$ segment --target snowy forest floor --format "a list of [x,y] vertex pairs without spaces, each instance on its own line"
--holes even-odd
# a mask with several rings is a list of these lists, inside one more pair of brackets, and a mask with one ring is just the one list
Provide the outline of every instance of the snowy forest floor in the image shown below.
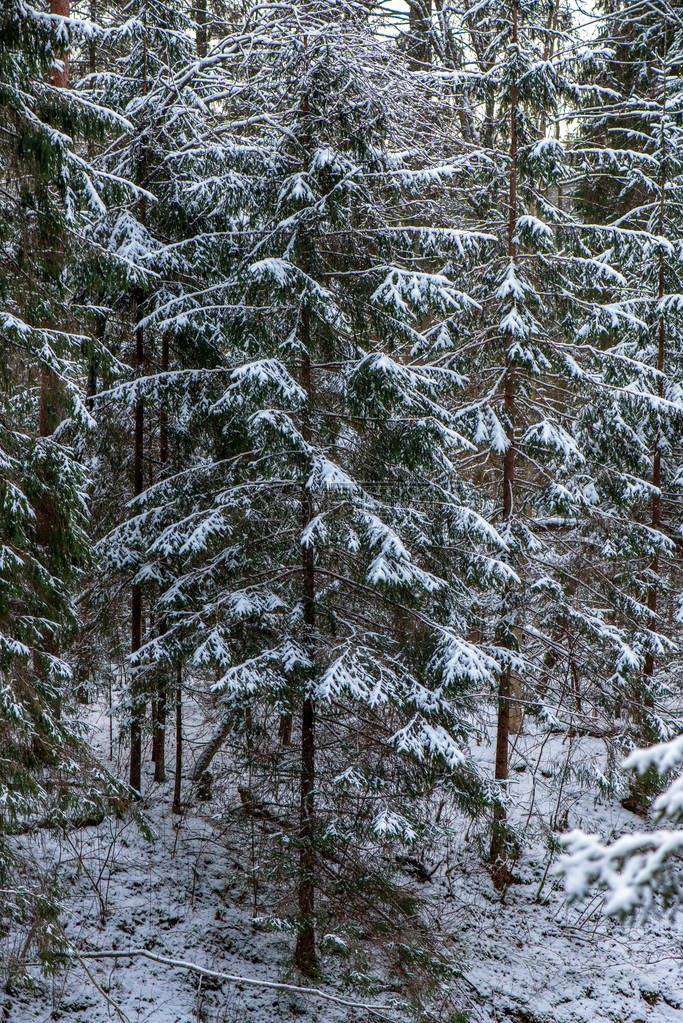
[[[614,800],[600,804],[567,781],[550,807],[542,773],[521,769],[525,758],[518,756],[516,777],[520,822],[528,840],[514,868],[514,880],[501,900],[466,825],[442,847],[418,851],[432,877],[411,880],[419,895],[427,898],[429,922],[441,935],[463,973],[442,1023],[451,1023],[454,1002],[471,1023],[639,1023],[672,1023],[683,1020],[683,921],[656,919],[628,926],[603,919],[599,902],[569,908],[548,864],[545,817],[609,835],[643,825]],[[34,849],[38,870],[59,859],[65,896],[64,928],[74,949],[143,949],[218,971],[270,981],[298,982],[291,969],[291,935],[255,930],[247,829],[228,828],[214,804],[190,801],[181,816],[171,814],[172,749],[168,750],[171,782],[154,786],[148,767],[143,810],[157,837],[148,841],[134,821],[110,821],[75,833],[59,845],[43,833]],[[363,1010],[340,1007],[317,997],[202,978],[186,969],[134,957],[115,960],[80,960],[48,979],[36,973],[34,987],[0,994],[3,1023],[41,1023],[52,1019],[71,1023],[233,1023],[300,1020],[304,1023],[364,1023],[374,1018]],[[344,992],[335,981],[337,967],[324,961],[320,988],[358,1000],[387,1003],[387,996]],[[202,735],[189,730],[189,749],[200,750]],[[107,746],[108,717],[99,715],[99,728]],[[492,758],[492,749],[481,746],[478,753],[484,765]],[[399,1010],[386,1017],[401,1022],[408,1017]],[[597,742],[585,755],[599,757]],[[121,770],[122,754],[110,765]],[[557,760],[563,753],[558,739]]]

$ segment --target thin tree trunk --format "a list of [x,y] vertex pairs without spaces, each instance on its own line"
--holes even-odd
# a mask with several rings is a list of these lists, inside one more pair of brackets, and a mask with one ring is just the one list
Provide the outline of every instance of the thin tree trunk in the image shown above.
[[279,730],[278,734],[281,745],[287,746],[291,743],[292,721],[292,716],[291,712],[284,712],[280,715]]
[[[130,747],[129,782],[132,788],[140,793],[141,787],[142,744],[141,738],[144,715],[144,704],[135,684],[132,685],[132,711]],[[135,403],[134,423],[134,447],[133,486],[134,496],[138,496],[143,492],[144,484],[143,476],[144,460],[144,401],[139,394]],[[140,648],[142,637],[142,593],[140,585],[133,585],[131,596],[131,650],[133,654]],[[144,331],[140,323],[141,305],[145,295],[139,293],[136,301],[137,325],[135,331],[135,368],[137,377],[141,377],[145,358],[144,341]],[[143,35],[143,68],[142,91],[144,96],[147,92],[147,60],[146,35]],[[141,225],[146,226],[146,197],[143,193],[139,201],[139,214]],[[143,153],[142,184],[146,182],[148,166],[148,154],[145,146]]]
[[167,688],[165,678],[160,682],[157,698],[157,712],[155,726],[155,734],[156,744],[154,766],[155,764],[154,778],[155,782],[162,783],[166,781],[165,762],[165,746],[166,724],[167,696]]
[[192,777],[192,782],[199,782],[204,774],[209,768],[213,759],[220,749],[223,743],[227,737],[232,727],[232,722],[226,719],[217,729],[211,739],[204,748],[196,762]]
[[[41,370],[39,420],[39,436],[44,437],[51,436],[58,421],[59,399],[59,386],[54,372],[44,365]],[[61,69],[54,68],[50,77],[50,84],[55,87],[67,89],[69,85],[69,56],[65,53],[62,59],[62,65]],[[70,0],[50,0],[50,13],[55,16],[70,17]]]
[[175,703],[175,737],[176,741],[175,758],[175,773],[172,812],[176,814],[181,814],[182,747],[182,667],[179,662],[177,666]]
[[[141,792],[142,741],[141,737],[144,712],[144,704],[141,703],[137,685],[133,683],[132,688],[133,701],[130,740],[130,758],[129,783],[137,792]],[[139,396],[135,404],[134,423],[134,442],[133,489],[135,497],[143,493],[144,426],[144,402]],[[142,638],[142,592],[139,584],[132,586],[131,599],[131,653],[135,654],[140,649]],[[139,376],[144,360],[144,336],[142,327],[138,325],[135,332],[136,341],[135,356],[136,369]]]
[[[300,822],[300,870],[298,895],[299,911],[299,925],[295,955],[297,965],[303,974],[310,977],[317,973],[318,965],[315,943],[315,903],[314,880],[315,871],[314,832],[315,740],[315,714],[312,700],[307,693],[303,700],[301,730]],[[313,547],[306,546],[303,553],[303,614],[309,649],[312,649],[315,620],[315,581]],[[301,362],[301,380],[310,402],[312,392],[310,358],[308,353],[310,338],[310,311],[306,305],[302,311],[303,356]],[[314,517],[310,492],[304,488],[302,492],[301,521],[303,531]],[[304,413],[302,435],[307,444],[311,442],[311,430],[308,415]]]
[[[95,74],[97,67],[97,49],[94,35],[90,40],[88,45],[89,61],[89,70],[90,74]],[[96,0],[90,0],[89,11],[90,20],[95,24],[97,21],[97,7]]]
[[[298,900],[299,922],[295,952],[295,962],[304,976],[313,977],[318,971],[315,930],[315,896],[314,879],[316,866],[314,847],[315,731],[315,712],[310,693],[305,691],[302,709],[299,841],[300,847]],[[304,303],[301,313],[301,338],[302,346],[301,369],[301,382],[307,396],[308,408],[304,409],[302,417],[302,436],[307,445],[313,441],[309,410],[313,395],[310,354],[311,334],[310,308]],[[304,546],[302,562],[304,627],[309,651],[313,654],[315,619],[315,579],[313,546]],[[301,523],[303,532],[313,519],[311,492],[303,486],[301,502]],[[309,170],[310,126],[308,123],[303,141],[303,173]],[[303,95],[303,115],[307,123],[309,113],[309,98]],[[304,36],[304,49],[308,39]]]
[[315,924],[314,920],[315,904],[314,878],[315,862],[313,847],[314,786],[315,782],[315,718],[312,700],[308,696],[303,702],[301,731],[302,747],[300,802],[300,875],[298,895],[299,913],[299,927],[296,944],[295,957],[298,968],[305,976],[314,977],[318,970],[315,942]]
[[[663,66],[662,128],[661,141],[661,160],[659,206],[659,234],[663,237],[665,228],[666,158],[667,152],[665,126],[667,106],[667,72]],[[652,481],[655,491],[652,496],[651,513],[651,525],[653,530],[659,531],[661,523],[661,491],[662,469],[660,448],[661,438],[659,428],[655,435]],[[663,382],[666,342],[666,330],[664,316],[660,314],[658,328],[657,368],[659,372],[657,387],[658,396],[662,399],[664,391]],[[658,595],[658,586],[655,579],[649,589],[647,602],[653,625],[657,609]],[[664,258],[663,252],[659,253],[658,285],[657,293],[659,301],[663,298],[665,289]],[[654,671],[654,656],[649,652],[646,656],[644,670],[646,681],[650,680]],[[651,565],[651,570],[656,575],[659,569],[658,558],[656,554]]]
[[[166,718],[167,698],[167,677],[163,671],[158,679],[155,700],[156,712],[153,730],[153,758],[155,767],[154,774],[154,782],[161,783],[166,780],[165,765]],[[159,427],[159,455],[162,471],[169,458],[168,435],[168,415],[165,405],[161,405]],[[162,373],[167,373],[169,366],[169,336],[165,332],[162,339],[161,366]],[[165,628],[165,624],[162,619],[159,627],[162,634]]]
[[[514,367],[510,365],[509,357],[506,353],[506,366],[504,404],[509,444],[503,459],[503,521],[508,523],[513,512],[516,456],[514,440],[515,390]],[[499,678],[495,766],[495,779],[503,788],[508,779],[509,773],[508,757],[509,753],[511,677],[510,668],[506,665]],[[508,239],[508,258],[516,263],[516,247],[514,241],[517,217],[517,124],[518,88],[515,83],[511,87],[510,118],[510,161]],[[490,856],[492,863],[505,858],[506,811],[502,800],[497,800],[494,809]],[[518,20],[517,1],[513,0],[512,11],[512,42],[516,46],[518,35]]]
[[[60,387],[59,380],[51,369],[43,364],[40,371],[39,415],[38,428],[39,436],[45,438],[51,436],[60,419]],[[48,544],[53,525],[53,510],[48,502],[41,501],[37,510],[37,525],[39,537],[42,543]],[[54,69],[50,77],[50,84],[58,88],[68,88],[68,55],[64,54],[62,70]],[[50,0],[50,12],[55,15],[69,17],[69,0]],[[43,639],[43,649],[46,655],[54,655],[57,651],[56,637],[51,631],[47,631]],[[54,716],[59,719],[61,715],[61,695],[57,694],[53,701]],[[61,241],[57,240],[55,246],[55,256],[61,255]],[[47,658],[38,658],[45,663],[41,667],[47,668]],[[50,323],[43,323],[44,328],[49,328]],[[55,263],[60,264],[59,258]]]
[[156,692],[153,692],[151,700],[151,717],[152,739],[151,757],[152,763],[156,764],[157,750],[157,722],[158,704]]

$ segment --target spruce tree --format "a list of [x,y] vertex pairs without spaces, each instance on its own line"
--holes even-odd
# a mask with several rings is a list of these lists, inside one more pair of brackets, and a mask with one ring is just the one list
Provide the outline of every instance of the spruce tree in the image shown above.
[[[485,801],[485,791],[464,749],[474,713],[467,692],[493,676],[495,658],[466,639],[472,591],[503,586],[510,573],[497,557],[506,544],[472,507],[454,460],[459,450],[472,448],[448,406],[464,380],[441,361],[451,331],[477,307],[440,269],[475,259],[494,241],[490,236],[440,223],[435,197],[466,155],[443,148],[449,132],[437,122],[428,91],[417,91],[398,57],[371,35],[355,8],[312,3],[294,13],[254,10],[237,38],[227,42],[222,153],[233,169],[202,187],[232,196],[232,231],[196,240],[196,250],[223,248],[227,271],[153,314],[156,321],[213,325],[223,338],[220,363],[177,381],[194,399],[186,421],[199,441],[202,458],[175,477],[150,488],[138,503],[141,512],[117,534],[135,530],[146,539],[149,560],[141,571],[166,581],[158,605],[168,629],[140,649],[141,663],[184,656],[196,682],[204,676],[256,775],[251,791],[239,787],[246,810],[275,802],[284,812],[285,837],[298,861],[279,856],[296,889],[296,963],[307,976],[318,970],[316,921],[322,913],[342,924],[374,899],[392,906],[390,875],[376,854],[425,833],[424,800],[436,781],[472,812]],[[320,864],[335,865],[324,883]]]
[[[642,603],[634,592],[632,573],[619,571],[627,550],[649,559],[668,542],[638,524],[638,505],[644,491],[632,485],[644,466],[625,460],[618,464],[606,451],[618,443],[621,415],[602,414],[597,432],[595,412],[632,399],[643,409],[658,404],[655,378],[606,342],[606,325],[621,331],[634,321],[628,305],[616,299],[625,280],[619,252],[576,200],[577,182],[599,174],[599,158],[577,139],[572,126],[591,116],[594,97],[605,98],[592,80],[602,47],[577,49],[570,10],[563,5],[513,1],[509,5],[448,5],[443,18],[432,21],[433,53],[451,69],[455,103],[460,105],[462,137],[480,141],[488,158],[469,188],[468,225],[499,234],[501,257],[478,270],[469,287],[484,309],[456,346],[455,365],[470,377],[469,430],[487,452],[475,468],[483,508],[494,495],[514,575],[501,603],[484,600],[479,607],[483,635],[509,650],[498,684],[495,773],[501,797],[494,811],[491,853],[496,878],[504,884],[509,875],[503,860],[511,842],[505,811],[511,734],[521,728],[523,715],[529,728],[599,734],[608,739],[607,763],[617,755],[608,737],[621,731],[617,714],[642,677],[647,644],[668,650],[660,631],[646,635]],[[623,378],[638,376],[639,400]]]
[[[115,265],[98,298],[101,307],[117,312],[104,328],[126,365],[125,379],[111,379],[97,397],[94,407],[103,409],[103,428],[99,434],[96,458],[99,467],[96,500],[101,512],[96,518],[98,541],[122,520],[117,494],[122,487],[137,498],[152,480],[170,470],[172,447],[165,381],[172,364],[181,365],[192,357],[183,351],[182,331],[152,330],[145,322],[155,306],[172,298],[179,286],[173,275],[178,262],[164,247],[183,238],[189,212],[179,192],[189,183],[169,172],[168,155],[191,141],[195,125],[184,116],[184,102],[191,112],[196,100],[185,91],[175,95],[177,69],[186,69],[193,54],[192,25],[185,8],[170,10],[166,4],[145,0],[126,7],[126,20],[114,6],[101,46],[102,69],[88,76],[81,85],[99,103],[126,117],[132,129],[113,140],[98,160],[102,168],[138,186],[130,201],[104,217],[93,228],[93,236]],[[89,589],[94,623],[105,605],[116,610],[109,623],[119,625],[122,608],[111,601],[111,592],[122,584],[130,587],[130,653],[135,656],[155,618],[155,582],[138,576],[141,554],[136,542],[114,550],[105,541],[97,553],[100,572]],[[165,775],[165,712],[168,680],[163,673],[147,684],[133,668],[122,703],[130,734],[129,781],[134,790],[141,792],[143,740],[147,728],[146,707],[152,701],[152,752],[157,782]],[[120,642],[120,637],[110,633],[109,642]],[[125,435],[127,451],[120,445]]]
[[3,194],[0,206],[0,335],[2,346],[2,433],[0,481],[2,528],[0,583],[0,688],[3,753],[0,775],[0,867],[3,883],[3,925],[26,926],[25,954],[37,944],[40,956],[48,963],[58,947],[52,893],[42,891],[11,837],[42,827],[67,827],[102,810],[110,783],[97,767],[74,719],[73,671],[64,651],[78,624],[72,593],[88,557],[86,475],[72,445],[79,430],[92,424],[83,402],[84,354],[90,345],[69,302],[73,295],[72,256],[82,242],[88,222],[101,212],[108,182],[78,155],[72,138],[99,130],[103,114],[65,88],[68,51],[75,38],[86,39],[88,30],[76,20],[41,13],[12,0],[0,12],[0,158],[3,169]]
[[[680,654],[671,655],[666,640],[677,637],[681,618],[680,575],[674,545],[680,534],[681,425],[681,275],[682,97],[683,35],[676,10],[664,4],[646,3],[623,12],[610,11],[605,24],[604,39],[618,41],[619,62],[607,59],[601,82],[607,79],[612,101],[608,114],[596,112],[584,129],[586,147],[594,143],[603,168],[597,187],[582,189],[579,195],[599,217],[605,235],[619,255],[626,284],[614,303],[621,327],[617,341],[608,323],[602,330],[622,364],[611,380],[616,394],[609,410],[619,425],[621,460],[633,468],[627,485],[639,496],[632,528],[651,540],[634,547],[629,562],[630,592],[640,608],[640,670],[626,699],[627,746],[647,742],[655,744],[630,753],[623,767],[634,769],[626,807],[642,813],[659,790],[652,807],[656,821],[667,827],[623,836],[606,845],[596,836],[573,832],[565,839],[569,854],[560,862],[571,897],[580,898],[595,886],[607,891],[606,913],[622,915],[680,903],[681,789]],[[603,456],[614,474],[613,450]],[[611,196],[609,204],[601,208],[595,197]]]
[[[623,697],[628,745],[669,739],[681,720],[675,709],[681,691],[672,675],[673,611],[680,599],[680,574],[676,567],[675,542],[680,526],[678,499],[681,453],[681,328],[679,302],[681,279],[680,227],[683,113],[681,109],[681,33],[675,14],[653,3],[630,10],[627,25],[614,26],[614,15],[607,19],[606,35],[614,31],[619,38],[624,94],[615,91],[620,79],[612,80],[609,115],[596,110],[586,119],[577,149],[586,163],[599,169],[584,180],[598,182],[588,196],[578,193],[590,211],[595,211],[594,195],[600,190],[619,197],[601,217],[595,229],[623,276],[621,287],[615,288],[609,316],[600,316],[585,332],[609,357],[605,395],[581,428],[601,464],[603,481],[609,473],[611,500],[629,511],[611,543],[623,555],[628,544],[628,563],[618,577],[634,618],[633,643],[642,661]],[[648,787],[639,781],[626,803],[638,812],[645,809]],[[606,124],[628,125],[628,146],[612,128],[603,136]]]

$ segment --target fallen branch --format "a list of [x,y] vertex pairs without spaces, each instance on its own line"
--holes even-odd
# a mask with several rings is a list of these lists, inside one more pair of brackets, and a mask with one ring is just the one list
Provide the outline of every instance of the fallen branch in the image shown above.
[[391,1023],[395,1023],[394,1017],[382,1015],[387,1011],[394,1012],[396,1007],[389,1005],[376,1005],[355,1001],[315,988],[274,981],[264,980],[214,971],[185,960],[176,959],[154,953],[145,949],[133,949],[126,951],[108,949],[99,951],[91,951],[73,950],[74,957],[78,959],[105,959],[144,958],[161,964],[185,969],[206,977],[249,986],[279,990],[313,996],[347,1007],[366,1011],[382,1019],[390,1019]]

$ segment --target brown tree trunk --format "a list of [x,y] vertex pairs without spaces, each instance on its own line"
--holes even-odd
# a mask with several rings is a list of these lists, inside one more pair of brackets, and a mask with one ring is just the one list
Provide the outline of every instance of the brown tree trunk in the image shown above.
[[417,70],[431,65],[432,50],[431,29],[432,0],[408,0],[409,8],[408,16],[409,22],[409,35],[407,49],[407,54],[410,65]]
[[[89,42],[88,47],[88,51],[89,59],[88,64],[90,74],[95,74],[97,67],[97,49],[94,35]],[[97,7],[96,0],[90,0],[89,11],[90,20],[95,24],[97,21]]]
[[291,743],[292,721],[292,714],[289,712],[283,712],[280,716],[278,733],[280,742],[283,746],[287,746]]
[[159,689],[156,700],[156,717],[154,733],[155,746],[154,771],[154,782],[162,783],[166,781],[165,764],[165,744],[167,697],[167,686],[164,678],[159,684]]
[[[142,744],[141,737],[144,708],[135,684],[132,687],[133,705],[132,709],[129,783],[135,791],[141,792],[141,778]],[[136,497],[143,492],[144,436],[144,402],[139,396],[135,404],[134,423],[133,493]],[[138,652],[142,641],[142,593],[140,585],[133,585],[131,596],[131,653]],[[136,343],[135,352],[135,364],[138,375],[140,375],[144,360],[144,336],[142,327],[138,325],[135,332]]]
[[175,704],[175,737],[176,741],[174,791],[173,797],[172,812],[179,815],[182,809],[181,800],[182,756],[182,667],[179,662],[177,666]]
[[[51,84],[60,88],[67,88],[69,81],[69,63],[68,56],[66,53],[63,58],[62,70],[54,70],[51,77]],[[69,17],[70,13],[70,0],[50,0],[50,13],[62,17]]]
[[314,921],[315,903],[314,881],[315,861],[313,842],[315,763],[315,727],[314,708],[311,700],[308,696],[303,702],[301,734],[302,748],[300,793],[300,875],[298,895],[299,923],[295,953],[296,965],[305,976],[313,977],[319,971],[315,944],[315,925]]
[[40,402],[39,413],[39,436],[44,437],[51,436],[60,421],[60,387],[58,379],[50,368],[43,366],[41,370]]
[[[60,392],[59,385],[54,373],[48,367],[42,366],[41,374],[39,420],[39,436],[44,437],[51,436],[59,420],[59,400]],[[68,88],[69,82],[69,65],[68,56],[65,52],[61,70],[54,69],[50,77],[50,84],[58,88]],[[70,0],[50,0],[50,14],[67,18],[70,13]]]
[[[43,364],[40,371],[40,385],[38,435],[44,438],[51,436],[59,422],[61,417],[61,390],[59,381],[53,371]],[[49,501],[41,501],[36,509],[38,534],[41,543],[47,544],[54,525],[54,509]],[[65,54],[62,71],[53,70],[49,83],[59,88],[68,88],[68,59]],[[49,630],[44,634],[42,646],[46,656],[57,654],[57,641],[55,635]],[[54,15],[69,16],[69,0],[51,0],[50,11]],[[53,711],[58,720],[61,715],[61,696],[57,695],[53,702]],[[61,242],[57,241],[55,248],[55,263],[60,266]],[[40,657],[41,667],[48,671],[47,658]],[[50,328],[50,323],[43,323],[44,328]]]
[[[655,435],[655,447],[653,463],[652,482],[657,491],[652,495],[651,514],[651,527],[658,532],[661,524],[661,475],[660,432],[658,428]],[[666,136],[662,126],[662,143],[659,202],[659,234],[663,237],[665,228],[665,206],[667,177],[666,172]],[[659,372],[657,391],[659,397],[663,398],[663,372],[665,359],[666,331],[664,316],[660,314],[658,329],[657,368]],[[657,611],[658,587],[655,580],[649,589],[647,602],[652,618],[652,626]],[[664,269],[664,256],[660,250],[657,294],[660,301],[663,297],[665,288]],[[654,671],[654,656],[649,652],[646,656],[644,670],[646,681],[650,680]],[[665,121],[667,106],[667,77],[665,71],[663,75],[662,125]],[[660,567],[656,554],[650,568],[655,575]]]
[[206,56],[208,49],[207,10],[207,0],[195,0],[194,9],[194,17],[196,29],[196,43],[198,56],[202,58]]
[[[503,521],[508,522],[513,512],[516,456],[514,440],[515,390],[514,368],[506,354],[506,369],[503,407],[505,412],[509,444],[504,456],[503,465]],[[510,667],[505,667],[499,677],[495,767],[495,780],[504,788],[509,776],[508,758],[509,750],[511,678]],[[515,83],[511,87],[510,118],[510,160],[508,238],[508,257],[514,263],[516,259],[516,248],[514,240],[517,220],[517,124],[518,88]],[[506,811],[502,801],[497,801],[494,806],[490,858],[493,863],[505,859]],[[518,20],[517,1],[513,0],[512,11],[512,42],[516,45],[518,36]],[[499,876],[502,886],[505,882],[506,871],[499,871],[494,880]]]
[[[136,791],[141,792],[141,776],[142,748],[141,735],[145,707],[135,683],[132,688],[132,708],[129,783]],[[144,400],[138,395],[135,406],[134,419],[134,445],[133,486],[134,496],[139,496],[144,490]],[[133,585],[131,596],[131,652],[135,653],[140,647],[142,638],[142,592],[139,585]],[[144,294],[139,293],[136,301],[137,325],[135,331],[135,370],[138,378],[142,375],[145,358],[144,343],[144,331],[139,321]],[[144,96],[147,92],[147,58],[146,35],[143,35],[143,69],[142,92]],[[146,226],[146,197],[143,193],[139,201],[139,214],[141,225]],[[143,153],[142,184],[146,182],[148,166],[148,153],[145,147]]]
[[[167,698],[167,684],[166,675],[162,672],[157,683],[155,699],[156,712],[153,727],[153,746],[154,778],[155,782],[162,783],[166,780],[165,765],[166,718]],[[169,458],[168,437],[168,415],[165,405],[162,405],[159,423],[159,455],[162,471]],[[162,339],[161,366],[162,373],[167,373],[169,366],[169,339],[166,332]],[[159,630],[163,633],[165,625],[162,618]]]

